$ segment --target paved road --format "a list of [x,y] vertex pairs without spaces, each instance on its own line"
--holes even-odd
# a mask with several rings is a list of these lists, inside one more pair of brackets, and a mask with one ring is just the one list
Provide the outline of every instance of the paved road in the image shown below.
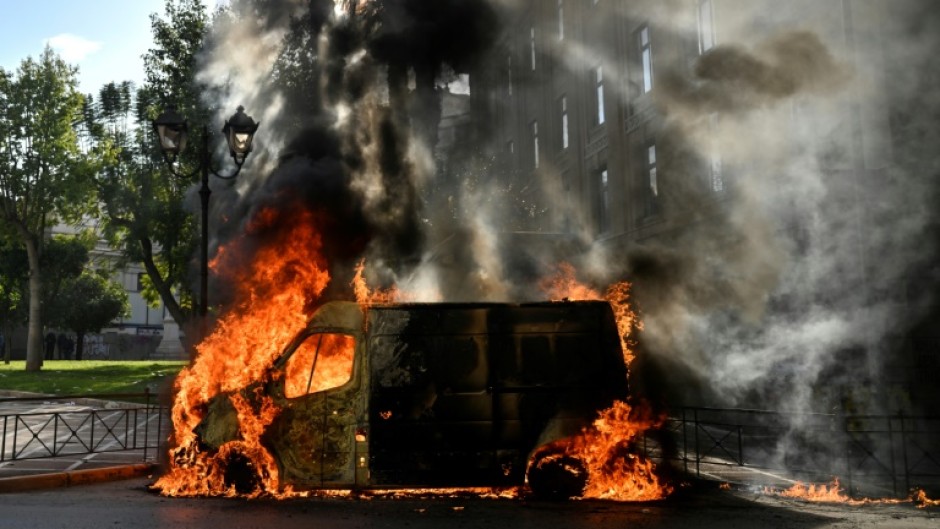
[[854,507],[812,504],[765,496],[750,491],[721,491],[714,487],[686,488],[666,501],[643,504],[623,504],[600,502],[573,502],[553,503],[518,500],[485,500],[477,498],[389,499],[362,500],[311,498],[281,501],[208,498],[183,499],[162,497],[147,489],[151,480],[140,478],[130,480],[71,488],[0,495],[0,526],[10,529],[92,529],[129,527],[144,529],[190,528],[235,529],[383,528],[434,529],[457,527],[464,529],[524,528],[619,529],[629,528],[772,529],[845,529],[863,527],[867,529],[924,529],[940,527],[940,509],[918,509],[909,504]]

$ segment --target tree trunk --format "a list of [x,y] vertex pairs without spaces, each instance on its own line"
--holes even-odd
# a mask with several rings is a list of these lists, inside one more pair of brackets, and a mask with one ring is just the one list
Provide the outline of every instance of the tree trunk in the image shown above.
[[142,250],[143,257],[142,263],[155,288],[160,295],[165,307],[180,328],[184,328],[189,319],[180,306],[177,300],[173,295],[171,286],[166,282],[160,273],[153,259],[152,242],[147,238],[140,238],[138,241]]
[[26,371],[40,371],[43,361],[43,345],[41,299],[41,277],[39,264],[40,258],[39,254],[40,250],[36,237],[31,235],[23,237],[26,247],[29,265],[29,311],[26,358]]

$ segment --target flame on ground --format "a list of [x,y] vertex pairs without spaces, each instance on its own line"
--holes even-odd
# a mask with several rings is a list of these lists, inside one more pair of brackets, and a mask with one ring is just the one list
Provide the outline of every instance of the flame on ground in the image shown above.
[[928,498],[924,490],[920,489],[914,491],[907,499],[885,498],[853,498],[847,495],[841,487],[838,478],[834,478],[832,482],[827,484],[806,484],[798,481],[788,488],[781,491],[771,487],[763,487],[763,494],[810,502],[844,504],[855,506],[875,504],[898,504],[910,502],[919,508],[923,508],[940,505],[940,500],[933,500]]
[[852,500],[843,491],[840,487],[838,479],[834,479],[831,484],[805,484],[801,482],[797,482],[789,488],[778,493],[779,496],[789,498],[800,499],[813,502],[836,503],[846,503]]

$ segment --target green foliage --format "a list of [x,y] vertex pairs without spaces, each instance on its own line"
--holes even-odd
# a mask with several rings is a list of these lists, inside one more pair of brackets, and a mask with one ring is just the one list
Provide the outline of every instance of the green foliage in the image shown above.
[[23,60],[15,76],[4,71],[0,85],[0,211],[3,221],[16,227],[20,234],[41,235],[43,228],[56,219],[75,220],[88,211],[94,197],[91,179],[94,163],[81,154],[73,124],[80,122],[83,98],[77,91],[76,69],[62,61],[48,46],[37,61],[30,57]]
[[92,332],[98,332],[118,317],[126,316],[129,310],[128,295],[122,287],[99,273],[87,271],[75,277],[64,281],[59,294],[50,305],[56,308],[50,312],[59,319],[49,321],[52,326],[73,330],[80,335]]
[[0,320],[5,324],[21,324],[26,322],[28,293],[26,285],[28,279],[29,267],[25,249],[22,245],[13,240],[7,239],[0,246]]
[[46,227],[58,221],[76,221],[94,209],[95,199],[92,178],[98,167],[98,157],[80,152],[76,124],[81,123],[83,96],[77,92],[76,68],[67,64],[47,47],[37,61],[29,57],[22,61],[15,75],[0,69],[0,223],[3,233],[13,235],[25,246],[29,267],[27,366],[29,370],[39,370],[43,353],[41,340],[42,322],[41,289],[42,277],[40,259]]
[[[205,89],[196,82],[197,58],[208,29],[208,18],[204,7],[199,0],[166,0],[164,17],[151,15],[154,46],[144,56],[146,84],[135,92],[130,83],[108,84],[101,89],[96,102],[87,106],[83,113],[88,146],[106,154],[97,182],[99,196],[105,212],[102,225],[105,237],[115,246],[121,248],[125,261],[142,263],[147,273],[143,295],[150,304],[162,300],[173,318],[182,326],[191,315],[192,293],[188,287],[188,266],[198,244],[198,220],[186,207],[186,194],[193,182],[192,178],[175,176],[166,168],[150,123],[170,104],[175,104],[180,112],[189,117],[191,130],[199,130],[199,125],[205,122],[208,111],[200,101],[200,95]],[[179,174],[194,174],[200,163],[197,149],[190,149],[179,156]]]

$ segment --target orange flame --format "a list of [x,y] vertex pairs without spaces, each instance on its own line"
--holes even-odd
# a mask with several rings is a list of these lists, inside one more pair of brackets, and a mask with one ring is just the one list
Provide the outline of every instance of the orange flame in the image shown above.
[[[588,475],[583,497],[624,501],[650,501],[664,498],[672,492],[672,487],[661,482],[655,472],[655,464],[631,451],[635,441],[646,431],[660,426],[664,418],[653,418],[644,409],[635,409],[625,402],[616,401],[611,407],[601,412],[593,425],[574,438],[564,440],[566,454],[576,457],[586,468]],[[540,286],[550,299],[591,300],[605,300],[610,303],[616,319],[625,362],[629,366],[635,358],[633,332],[643,328],[630,304],[630,284],[626,281],[609,286],[603,296],[596,290],[578,281],[575,268],[566,262],[557,267],[556,275],[541,280]]]
[[242,430],[240,440],[226,444],[218,454],[211,456],[199,450],[194,429],[203,418],[207,404],[216,394],[235,392],[262,378],[288,340],[305,325],[310,309],[330,281],[324,260],[320,254],[321,242],[313,213],[269,209],[259,212],[245,234],[251,235],[271,227],[285,214],[293,217],[281,234],[266,237],[264,245],[255,251],[253,259],[245,271],[237,256],[248,243],[247,236],[221,248],[211,266],[222,276],[231,276],[238,287],[233,308],[220,319],[214,331],[197,346],[197,354],[192,365],[182,370],[176,381],[176,394],[172,412],[175,441],[178,447],[172,454],[169,471],[154,484],[166,495],[230,495],[235,493],[223,483],[225,463],[232,451],[250,459],[250,464],[261,471],[263,486],[268,492],[276,490],[277,474],[271,458],[259,440],[262,430],[276,415],[277,409],[268,399],[260,399],[260,406],[252,406],[242,399],[232,398]]
[[557,273],[541,280],[539,286],[550,300],[605,300],[610,303],[616,320],[625,362],[629,368],[635,356],[633,352],[635,347],[634,332],[642,330],[642,322],[638,319],[630,301],[630,294],[631,286],[629,282],[623,281],[610,285],[602,295],[596,290],[584,284],[577,279],[575,267],[568,263],[562,263],[557,266]]
[[921,489],[917,489],[912,495],[911,500],[918,508],[923,508],[935,506],[940,506],[940,500],[931,499],[927,496],[925,491]]
[[[309,340],[300,345],[293,354],[285,367],[284,384],[285,397],[292,398],[340,386],[351,378],[355,351],[355,342],[351,336],[334,334],[320,336],[318,341]],[[316,366],[316,373],[311,377],[310,366]]]
[[550,300],[562,300],[566,299],[577,300],[598,300],[603,299],[598,291],[584,284],[577,280],[575,267],[568,263],[562,263],[556,266],[557,270],[555,274],[542,279],[538,284]]
[[857,506],[873,504],[898,504],[908,502],[915,504],[919,508],[923,508],[940,505],[940,500],[931,500],[922,489],[915,490],[907,499],[885,498],[852,498],[842,492],[838,478],[834,478],[830,484],[805,484],[799,481],[787,489],[779,491],[771,487],[763,487],[763,493],[769,495],[776,495],[782,497],[810,502],[847,504],[853,506]]
[[812,502],[841,503],[849,502],[850,498],[841,491],[838,479],[834,479],[830,485],[822,484],[805,484],[801,482],[797,482],[789,488],[778,494],[783,497],[801,499]]
[[356,272],[351,284],[353,288],[356,300],[360,305],[369,305],[395,302],[400,300],[404,297],[399,289],[394,286],[386,290],[380,289],[370,289],[367,285],[364,275],[365,261],[362,259],[356,267]]
[[643,411],[638,412],[625,402],[617,401],[609,409],[602,411],[591,427],[572,440],[566,452],[576,457],[583,463],[588,473],[587,483],[583,496],[589,498],[622,501],[649,501],[661,499],[673,492],[670,486],[661,482],[655,472],[655,465],[649,460],[634,453],[634,444],[645,431],[659,426],[662,421],[651,417]]

